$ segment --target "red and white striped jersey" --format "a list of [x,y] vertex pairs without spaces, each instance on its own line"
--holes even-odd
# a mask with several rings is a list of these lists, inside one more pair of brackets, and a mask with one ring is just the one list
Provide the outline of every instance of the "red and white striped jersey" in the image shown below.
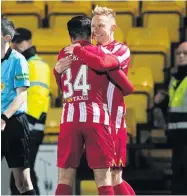
[[[122,91],[116,86],[111,82],[109,82],[108,86],[107,95],[108,105],[109,111],[109,115],[110,113],[112,123],[114,124],[116,128],[119,128],[126,127],[126,125],[124,117],[126,111],[126,107],[124,101]],[[102,48],[105,53],[110,53],[114,55],[118,58],[118,60],[120,63],[120,67],[124,72],[127,75],[130,62],[130,51],[128,47],[124,44],[120,43],[116,41],[113,41],[113,42],[103,47]]]
[[[100,73],[95,71],[90,68],[75,56],[74,55],[74,60],[72,63],[71,67],[64,72],[61,77],[61,88],[63,91],[63,110],[61,119],[61,123],[70,122],[80,122],[97,123],[109,125],[110,124],[109,113],[107,105],[107,93],[108,81],[106,73]],[[63,51],[60,52],[63,53]],[[92,47],[94,46],[89,46]]]

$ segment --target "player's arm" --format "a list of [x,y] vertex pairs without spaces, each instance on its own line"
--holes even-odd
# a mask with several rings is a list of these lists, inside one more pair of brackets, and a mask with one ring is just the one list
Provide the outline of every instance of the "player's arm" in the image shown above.
[[[109,75],[116,84],[120,87],[122,91],[124,96],[128,95],[132,93],[134,88],[132,84],[128,79],[126,75],[128,68],[130,57],[130,53],[129,49],[125,46],[122,46],[118,54],[119,55],[106,54],[98,47],[91,46],[83,48],[84,47],[76,46],[74,49],[74,53],[79,57],[80,53],[83,61],[87,60],[86,64],[89,66],[92,62],[93,64],[93,70],[95,65],[96,67],[96,63],[94,63],[94,59],[101,59],[97,61],[98,65],[104,69],[106,70],[109,68],[113,67],[112,66],[117,64],[117,61],[121,69],[117,69],[109,72]],[[101,60],[102,59],[101,57],[105,57],[103,58],[106,59],[106,61]],[[78,53],[76,52],[77,48],[79,48]],[[100,61],[101,61],[103,62],[101,63]],[[87,52],[84,51],[86,50]],[[115,58],[115,62],[114,60]]]
[[106,54],[102,51],[100,47],[90,46],[85,47],[77,46],[76,46],[73,51],[76,56],[80,58],[83,62],[93,69],[99,71],[104,71],[111,70],[119,68],[119,64],[118,59],[114,56],[110,54]]
[[61,80],[61,76],[62,72],[61,74],[60,71],[58,69],[58,62],[61,58],[65,57],[65,55],[63,51],[63,49],[59,52],[58,56],[57,60],[58,60],[54,68],[53,69],[53,74],[54,74],[57,85],[60,89],[62,89]]
[[98,47],[91,46],[83,48],[84,47],[76,46],[74,49],[73,53],[80,58],[89,66],[91,65],[91,66],[94,70],[97,64],[97,70],[101,72],[101,68],[106,70],[112,68],[114,69],[116,65],[120,63],[121,68],[123,68],[124,72],[121,70],[117,70],[111,71],[110,70],[109,75],[113,80],[121,89],[123,93],[124,96],[128,95],[132,93],[134,88],[132,84],[128,79],[125,73],[126,72],[127,72],[129,61],[128,63],[129,57],[129,49],[127,48],[122,47],[120,52],[118,56],[116,55],[106,54]]
[[104,71],[111,70],[119,68],[119,64],[118,59],[114,56],[109,54],[105,54],[101,49],[102,48],[90,45],[83,47],[79,45],[71,45],[67,47],[66,47],[65,51],[69,54],[74,54],[87,65],[91,68],[97,71]]
[[55,77],[56,82],[59,88],[62,89],[61,80],[61,76],[65,70],[67,70],[69,68],[72,61],[72,59],[71,58],[67,58],[67,55],[63,52],[65,51],[61,50],[58,56],[58,61],[55,66],[53,70],[53,73]]
[[124,96],[126,96],[132,93],[134,89],[133,85],[132,84],[128,79],[125,73],[120,69],[121,70],[117,70],[111,71],[109,73],[109,77],[112,78],[113,81],[120,87],[122,91]]

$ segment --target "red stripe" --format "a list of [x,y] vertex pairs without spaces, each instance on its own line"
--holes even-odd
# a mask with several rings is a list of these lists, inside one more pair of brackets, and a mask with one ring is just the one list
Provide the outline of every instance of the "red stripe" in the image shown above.
[[111,50],[112,54],[113,54],[117,56],[121,56],[125,54],[127,52],[128,48],[127,46],[126,48],[126,46],[119,43],[119,44],[114,47],[113,51],[114,49],[115,51],[115,47],[118,47],[116,46],[121,45],[121,46],[114,54]]

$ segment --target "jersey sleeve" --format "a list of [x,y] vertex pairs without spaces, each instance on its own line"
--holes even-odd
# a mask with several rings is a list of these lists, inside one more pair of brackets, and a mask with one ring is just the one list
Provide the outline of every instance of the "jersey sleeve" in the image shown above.
[[124,96],[126,96],[132,93],[134,89],[133,85],[132,84],[128,79],[125,73],[120,69],[121,70],[116,70],[109,72],[109,75],[116,84],[120,87],[122,91]]
[[123,70],[126,75],[128,74],[128,71],[130,63],[130,50],[126,45],[122,45],[122,47],[118,50],[120,51],[117,51],[115,55],[117,58],[120,64],[120,69]]
[[106,54],[102,51],[100,47],[92,46],[90,45],[85,47],[77,46],[74,49],[74,54],[81,60],[91,68],[97,71],[104,71],[111,70],[119,68],[119,63],[118,59],[114,56],[110,54]]
[[109,72],[109,75],[116,84],[120,87],[122,91],[124,96],[132,93],[134,89],[133,85],[132,84],[128,79],[127,77],[129,65],[130,63],[130,52],[129,48],[125,45],[122,45],[122,46],[115,54],[120,64],[120,69],[118,70],[113,71]]
[[16,59],[15,67],[14,80],[14,88],[24,87],[28,87],[30,86],[29,75],[29,67],[28,63],[24,57],[22,56],[19,57],[21,58]]

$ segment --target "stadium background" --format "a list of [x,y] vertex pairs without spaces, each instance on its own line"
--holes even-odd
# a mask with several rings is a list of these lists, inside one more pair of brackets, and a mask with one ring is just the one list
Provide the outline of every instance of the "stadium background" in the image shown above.
[[[168,1],[166,2],[152,1],[54,1],[1,1],[1,14],[13,21],[16,27],[24,27],[30,29],[33,34],[33,44],[36,46],[38,54],[47,62],[52,70],[57,60],[57,55],[61,48],[69,44],[70,41],[66,26],[67,21],[72,17],[76,15],[85,14],[91,17],[91,11],[95,5],[99,5],[113,8],[116,12],[116,18],[118,27],[115,33],[115,39],[128,45],[131,51],[131,62],[128,76],[135,87],[135,92],[131,95],[124,98],[127,108],[126,118],[128,127],[128,161],[127,166],[124,170],[124,177],[133,187],[137,194],[169,194],[170,182],[172,173],[170,169],[171,151],[166,144],[164,130],[156,127],[155,115],[159,115],[154,110],[153,98],[158,89],[162,88],[168,84],[170,77],[170,71],[175,65],[174,53],[176,48],[177,42],[187,40],[187,1]],[[45,167],[45,163],[41,161],[41,157],[46,156],[46,159],[54,161],[53,166],[55,169],[55,145],[59,128],[59,121],[61,114],[61,95],[51,71],[51,107],[48,112],[43,149],[52,153],[47,155],[41,153],[36,167]],[[84,156],[78,172],[75,190],[77,194],[96,194],[96,190],[92,173],[86,165]],[[44,179],[50,178],[50,173],[41,180],[40,177],[46,173],[46,170],[42,173],[40,169],[36,168],[38,172],[40,182]],[[47,183],[45,192],[49,194],[51,190],[50,182],[42,182],[42,184]],[[54,169],[48,168],[52,170],[51,176],[55,174]]]

